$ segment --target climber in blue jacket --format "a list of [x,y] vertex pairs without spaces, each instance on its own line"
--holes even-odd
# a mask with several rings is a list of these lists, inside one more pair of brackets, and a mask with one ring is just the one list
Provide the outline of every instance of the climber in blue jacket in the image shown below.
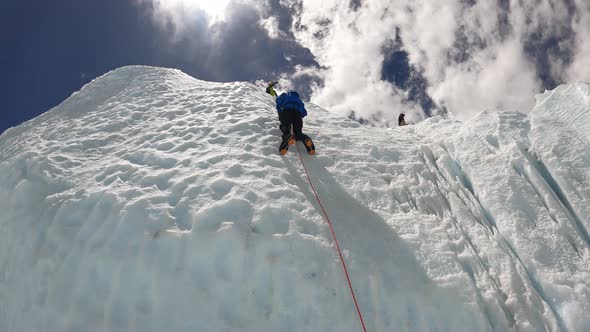
[[309,154],[315,154],[315,147],[312,140],[306,135],[302,133],[303,119],[307,114],[304,104],[299,97],[298,93],[294,91],[283,93],[276,99],[276,108],[278,112],[280,123],[280,128],[282,132],[282,141],[279,147],[279,152],[283,155],[287,153],[289,145],[294,144],[296,140],[303,142]]

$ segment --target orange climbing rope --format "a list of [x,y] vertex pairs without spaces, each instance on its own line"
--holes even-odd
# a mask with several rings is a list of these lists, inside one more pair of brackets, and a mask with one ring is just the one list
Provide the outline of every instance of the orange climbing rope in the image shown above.
[[315,189],[312,182],[306,167],[298,144],[296,144],[300,159],[302,164],[309,183],[313,192],[318,203],[329,226],[332,235],[334,240],[335,246],[341,262],[348,284],[353,301],[355,306],[364,332],[366,332],[366,328],[364,322],[361,311],[358,304],[352,285],[349,275],[348,270],[343,257],[333,226],[329,217],[323,206]]

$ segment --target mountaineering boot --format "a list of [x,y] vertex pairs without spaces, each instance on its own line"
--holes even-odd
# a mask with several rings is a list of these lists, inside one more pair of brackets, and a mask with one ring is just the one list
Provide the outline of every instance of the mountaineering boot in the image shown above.
[[315,146],[312,140],[307,136],[305,136],[304,144],[308,154],[313,155],[315,154]]
[[292,145],[295,144],[296,140],[295,141],[295,136],[291,135],[288,141],[288,145]]
[[279,147],[279,151],[281,155],[285,155],[287,153],[289,145],[290,139],[290,137],[285,137],[282,141]]

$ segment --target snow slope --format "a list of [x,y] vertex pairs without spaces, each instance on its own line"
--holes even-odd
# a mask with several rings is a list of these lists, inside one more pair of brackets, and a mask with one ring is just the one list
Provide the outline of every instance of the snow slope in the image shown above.
[[[117,69],[91,82],[54,109],[0,135],[0,331],[361,331],[361,327],[329,230],[306,177],[295,145],[285,157],[277,153],[279,129],[272,98],[249,83],[209,83],[170,69],[134,66]],[[590,84],[563,85],[538,97],[538,104],[530,115],[487,110],[465,124],[438,117],[397,129],[368,128],[309,104],[303,130],[315,140],[319,155],[302,157],[322,204],[333,222],[368,331],[590,331]]]

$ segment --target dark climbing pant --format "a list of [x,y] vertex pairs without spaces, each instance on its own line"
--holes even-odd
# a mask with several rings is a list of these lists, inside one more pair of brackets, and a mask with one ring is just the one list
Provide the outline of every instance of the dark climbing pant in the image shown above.
[[282,132],[282,139],[288,139],[291,135],[291,129],[297,141],[304,141],[304,136],[302,132],[303,121],[302,120],[301,114],[299,111],[292,109],[288,109],[281,112],[279,112],[280,128]]

